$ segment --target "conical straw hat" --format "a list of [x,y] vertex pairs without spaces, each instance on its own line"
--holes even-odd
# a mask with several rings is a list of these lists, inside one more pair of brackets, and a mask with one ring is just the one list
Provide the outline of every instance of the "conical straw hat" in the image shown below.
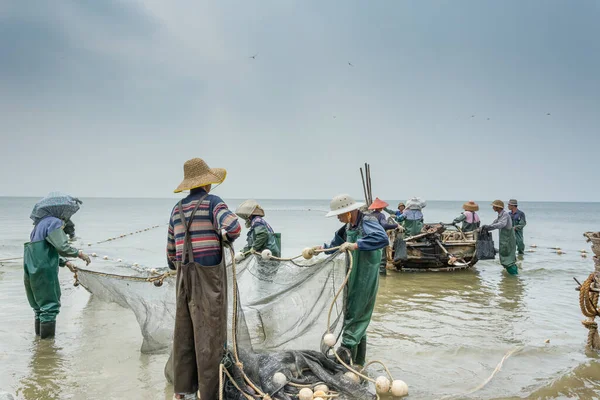
[[373,202],[368,208],[370,210],[381,209],[387,207],[389,204],[386,202],[382,200],[380,200],[377,196],[376,198]]
[[194,158],[184,163],[184,179],[174,191],[176,193],[212,184],[220,184],[225,180],[227,173],[225,169],[219,168],[209,168],[205,161],[199,158]]

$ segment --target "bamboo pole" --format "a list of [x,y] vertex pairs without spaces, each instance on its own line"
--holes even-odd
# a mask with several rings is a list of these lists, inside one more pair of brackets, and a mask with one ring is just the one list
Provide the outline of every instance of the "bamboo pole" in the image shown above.
[[362,181],[364,197],[365,197],[365,202],[368,203],[368,199],[366,185],[362,167],[361,166],[360,170]]
[[371,203],[371,191],[370,172],[368,163],[365,163],[366,174],[367,186],[367,190],[368,198],[367,205],[368,207]]

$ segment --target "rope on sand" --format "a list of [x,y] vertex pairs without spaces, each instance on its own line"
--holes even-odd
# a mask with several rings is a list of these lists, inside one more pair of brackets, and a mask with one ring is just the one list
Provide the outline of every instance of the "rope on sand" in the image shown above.
[[24,258],[22,257],[14,257],[16,258],[12,258],[0,259],[0,262],[5,262],[12,261],[21,260]]
[[523,349],[522,345],[521,347],[517,347],[507,352],[496,367],[490,376],[484,381],[479,385],[473,389],[467,392],[459,394],[446,396],[440,399],[443,400],[467,396],[472,394],[484,388],[495,376],[501,369],[505,361],[510,357],[519,351]]

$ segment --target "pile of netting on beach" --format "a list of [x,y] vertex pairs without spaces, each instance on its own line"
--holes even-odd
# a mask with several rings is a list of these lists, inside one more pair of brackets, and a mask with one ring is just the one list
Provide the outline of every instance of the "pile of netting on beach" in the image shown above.
[[[350,253],[320,254],[314,257],[277,260],[254,254],[236,263],[231,250],[226,248],[228,287],[228,351],[221,365],[221,399],[324,399],[328,398],[349,399],[379,399],[379,394],[390,393],[391,387],[404,382],[394,381],[384,365],[368,364],[364,367],[346,364],[335,355],[334,346],[340,339],[344,315],[345,283],[352,266]],[[137,318],[143,338],[142,353],[164,353],[171,352],[175,319],[175,272],[165,268],[149,270],[124,266],[114,267],[108,270],[77,269],[75,279],[95,297],[131,309]],[[165,368],[166,379],[172,382],[171,358]],[[383,370],[387,371],[375,380],[372,376],[381,375]]]

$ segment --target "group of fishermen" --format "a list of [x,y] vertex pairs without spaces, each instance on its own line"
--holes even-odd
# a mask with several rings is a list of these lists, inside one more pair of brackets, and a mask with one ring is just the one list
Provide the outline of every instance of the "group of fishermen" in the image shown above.
[[[494,230],[499,230],[499,253],[501,265],[512,275],[518,274],[518,268],[516,264],[516,254],[523,255],[525,247],[524,242],[523,230],[527,223],[525,213],[518,208],[518,200],[510,199],[508,203],[509,212],[505,211],[504,201],[496,200],[491,203],[492,208],[497,213],[497,217],[490,225],[482,225],[478,213],[479,205],[472,200],[463,204],[463,212],[453,220],[452,224],[456,226],[461,225],[460,229],[464,232],[477,231],[481,233],[488,233]],[[399,202],[397,211],[388,209],[388,203],[376,198],[369,208],[374,210],[374,214],[386,230],[398,228],[384,224],[386,218],[382,211],[389,213],[402,228],[405,237],[415,236],[421,233],[423,228],[423,215],[421,210],[425,207],[425,202],[417,198],[410,199],[407,204],[415,205],[409,210],[403,202]],[[380,268],[380,273],[385,274],[385,265],[383,259]]]
[[[210,193],[213,185],[220,185],[226,178],[226,169],[209,167],[203,159],[195,158],[184,162],[184,179],[174,192],[190,191],[188,195],[175,205],[170,214],[166,248],[168,267],[177,271],[175,323],[173,349],[174,400],[198,393],[200,399],[216,399],[219,386],[219,366],[227,350],[227,279],[223,246],[236,240],[242,234],[238,216],[244,219],[248,232],[247,243],[242,252],[246,255],[268,249],[275,257],[281,254],[280,237],[264,219],[265,212],[255,200],[247,200],[233,213],[221,198]],[[379,267],[384,257],[383,250],[390,244],[386,230],[403,227],[406,236],[417,234],[423,227],[422,209],[425,203],[412,199],[398,205],[398,212],[387,210],[387,203],[377,199],[369,206],[370,213],[363,211],[365,204],[355,201],[350,195],[344,194],[332,198],[327,217],[336,217],[344,225],[335,232],[332,240],[316,248],[330,251],[352,252],[352,270],[347,284],[341,345],[335,352],[344,361],[364,366],[366,360],[367,340],[366,332],[373,312],[379,283]],[[56,316],[60,308],[60,288],[58,282],[58,266],[75,267],[65,257],[79,257],[89,265],[91,259],[82,251],[71,246],[64,227],[82,204],[78,198],[60,194],[51,194],[35,206],[31,216],[35,224],[29,242],[25,246],[25,285],[28,298],[35,314],[35,332],[43,338],[54,336]],[[522,229],[525,224],[525,216],[517,207],[516,201],[509,202],[512,214],[505,213],[503,202],[496,200],[492,205],[499,216],[492,224],[479,227],[478,206],[475,202],[465,202],[464,211],[454,222],[463,224],[463,230],[500,230],[500,258],[503,265],[512,273],[505,263],[511,249],[514,260],[515,233],[518,227],[522,252]],[[381,211],[385,210],[394,216],[394,222],[388,220]]]
[[[197,392],[202,399],[216,399],[219,382],[219,365],[226,350],[223,345],[227,342],[227,285],[223,244],[235,242],[242,230],[237,217],[243,218],[248,229],[247,243],[242,252],[242,257],[267,250],[276,257],[281,255],[280,237],[265,220],[263,208],[254,200],[246,200],[233,214],[222,199],[210,193],[212,185],[221,184],[227,175],[224,169],[211,168],[201,159],[195,158],[184,163],[184,179],[174,192],[191,191],[172,210],[168,229],[167,256],[169,267],[177,270],[175,327],[172,358],[173,362],[174,398],[180,399]],[[337,251],[349,251],[353,253],[353,268],[348,282],[341,345],[336,351],[342,360],[360,365],[365,365],[367,345],[366,333],[374,307],[378,288],[378,267],[383,249],[389,245],[389,239],[383,227],[375,216],[363,213],[360,209],[364,204],[356,202],[350,195],[338,195],[331,202],[328,217],[336,216],[344,225],[336,231],[332,240],[314,248],[325,249],[329,253]]]

